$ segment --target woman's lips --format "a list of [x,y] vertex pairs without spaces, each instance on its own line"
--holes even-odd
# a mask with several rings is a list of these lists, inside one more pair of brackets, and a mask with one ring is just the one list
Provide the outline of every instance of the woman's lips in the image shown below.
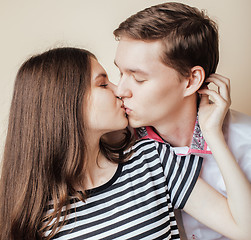
[[133,111],[131,109],[125,106],[126,107],[124,107],[127,115],[128,115]]
[[122,103],[121,108],[123,108],[125,111],[126,116],[128,116],[132,111],[133,110],[124,105],[124,103]]

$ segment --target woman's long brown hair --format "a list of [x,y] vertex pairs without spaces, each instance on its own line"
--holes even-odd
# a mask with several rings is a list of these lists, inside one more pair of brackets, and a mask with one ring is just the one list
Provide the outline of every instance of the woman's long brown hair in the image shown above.
[[[0,186],[0,240],[37,239],[50,239],[61,225],[59,220],[63,207],[69,204],[70,196],[74,196],[84,201],[86,197],[74,188],[82,183],[85,154],[86,150],[85,139],[85,126],[84,122],[85,116],[84,103],[87,91],[90,87],[91,69],[90,57],[96,57],[86,50],[71,48],[57,48],[30,58],[20,68],[16,78],[13,97],[10,112],[8,129],[4,153]],[[131,137],[129,131],[125,131],[125,138],[119,143],[112,146],[100,141],[101,151],[112,161],[119,162],[124,160],[127,156],[121,157],[121,153],[129,147]],[[54,203],[54,212],[46,214],[49,199]],[[51,228],[51,234],[45,238],[43,234],[47,228]],[[52,227],[46,225],[53,221]]]

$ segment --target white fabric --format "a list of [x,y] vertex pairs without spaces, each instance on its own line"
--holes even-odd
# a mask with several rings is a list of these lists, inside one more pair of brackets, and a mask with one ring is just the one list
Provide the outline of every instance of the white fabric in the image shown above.
[[[251,116],[248,116],[234,110],[230,110],[225,120],[223,128],[224,134],[229,147],[243,171],[251,183]],[[182,212],[183,223],[187,236],[188,240],[192,239],[201,240],[227,240],[227,238],[218,233],[217,233],[203,225],[183,211]],[[218,166],[216,162],[211,154],[197,154],[204,158],[201,173],[201,177],[213,187],[221,193],[226,196],[226,190],[224,182]],[[188,148],[184,147],[183,151],[186,153]],[[179,154],[182,152],[182,148],[178,149]]]

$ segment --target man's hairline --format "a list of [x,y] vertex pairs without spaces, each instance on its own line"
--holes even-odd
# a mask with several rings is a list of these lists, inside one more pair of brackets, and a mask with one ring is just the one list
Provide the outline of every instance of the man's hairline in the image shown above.
[[[178,73],[178,76],[179,78],[181,82],[182,78],[186,78],[186,76],[185,76],[179,72],[173,67],[169,65],[164,61],[164,55],[166,46],[167,48],[166,43],[167,39],[166,38],[152,39],[139,39],[129,34],[123,33],[115,37],[116,41],[120,42],[124,38],[125,42],[127,40],[139,41],[147,43],[155,42],[159,42],[160,44],[160,52],[157,54],[159,55],[158,57],[161,63],[168,67],[172,68],[173,69]],[[115,66],[119,68],[115,60],[114,61]],[[190,71],[192,68],[191,66]],[[128,69],[129,71],[131,70],[129,69]],[[143,71],[142,71],[143,73],[145,72]]]

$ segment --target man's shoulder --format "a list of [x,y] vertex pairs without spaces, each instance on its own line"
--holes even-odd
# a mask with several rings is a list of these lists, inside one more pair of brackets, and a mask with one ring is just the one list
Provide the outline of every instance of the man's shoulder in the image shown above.
[[227,144],[241,166],[245,173],[246,172],[249,176],[251,173],[251,116],[249,116],[240,112],[234,110],[230,110],[226,118],[226,120],[224,124],[223,129]]
[[247,127],[251,127],[251,116],[248,115],[238,111],[231,109],[229,112],[231,122],[234,123],[239,124],[237,123],[241,124],[240,123],[249,126]]
[[223,130],[225,134],[230,135],[239,136],[242,138],[248,137],[248,139],[251,138],[251,116],[245,114],[231,109],[228,113],[225,120],[223,127]]

